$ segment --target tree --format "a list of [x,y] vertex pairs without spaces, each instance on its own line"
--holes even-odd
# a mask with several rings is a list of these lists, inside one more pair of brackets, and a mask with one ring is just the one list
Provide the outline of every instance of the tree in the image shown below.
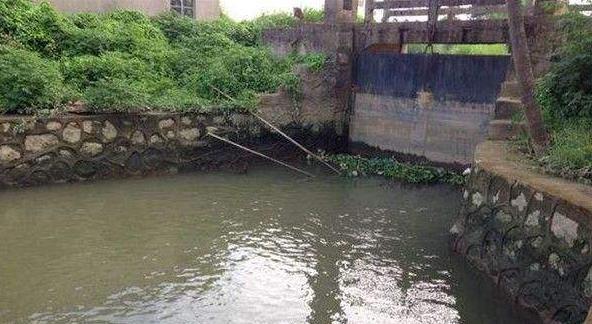
[[512,57],[517,78],[521,91],[521,100],[524,107],[529,133],[536,154],[543,153],[549,143],[549,136],[544,126],[541,110],[534,97],[534,76],[527,41],[522,6],[520,0],[506,0],[509,22],[510,38],[512,50]]

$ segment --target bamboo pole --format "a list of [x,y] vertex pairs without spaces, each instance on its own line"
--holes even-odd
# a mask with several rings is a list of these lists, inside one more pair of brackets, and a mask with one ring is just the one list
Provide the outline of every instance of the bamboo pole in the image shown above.
[[341,174],[339,170],[338,170],[319,156],[315,154],[299,143],[280,130],[280,129],[276,127],[255,113],[251,112],[251,114],[257,118],[262,122],[275,131],[291,142],[302,150],[322,163],[339,175]]
[[[260,116],[253,112],[249,113],[258,119],[273,130],[282,136],[295,145],[303,151],[316,159],[326,166],[339,175],[341,175],[341,172],[322,158],[311,151],[286,134],[278,128]],[[213,85],[212,88],[223,96],[232,101],[236,101],[236,100]]]
[[309,177],[315,177],[314,175],[310,173],[295,167],[288,164],[272,158],[263,154],[243,146],[232,141],[214,134],[208,131],[207,135],[234,146],[242,149],[248,152],[276,163],[288,168],[292,170],[303,174]]

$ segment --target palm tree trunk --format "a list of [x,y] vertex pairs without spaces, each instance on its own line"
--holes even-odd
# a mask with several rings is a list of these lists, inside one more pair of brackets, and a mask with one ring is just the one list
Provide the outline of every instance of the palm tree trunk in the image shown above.
[[521,99],[524,107],[530,135],[535,153],[540,154],[545,150],[549,142],[549,137],[543,122],[541,110],[534,97],[534,78],[532,66],[530,58],[525,29],[523,12],[520,0],[506,0],[509,22],[510,38],[512,50],[512,57],[516,74],[521,91]]

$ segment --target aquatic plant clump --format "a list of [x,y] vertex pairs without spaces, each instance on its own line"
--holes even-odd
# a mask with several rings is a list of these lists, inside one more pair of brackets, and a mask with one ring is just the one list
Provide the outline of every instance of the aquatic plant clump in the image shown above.
[[393,158],[365,158],[360,156],[344,155],[334,155],[328,157],[330,161],[336,164],[349,176],[383,176],[387,178],[412,183],[422,184],[445,183],[456,185],[463,185],[465,182],[465,177],[458,173],[441,168],[414,164],[410,164],[399,162]]
[[[98,112],[163,110],[170,111],[203,111],[213,109],[253,109],[257,104],[257,94],[274,92],[283,87],[293,91],[296,77],[294,70],[295,64],[304,64],[314,71],[323,68],[326,57],[320,54],[300,55],[278,58],[261,42],[261,34],[264,28],[293,26],[297,20],[288,14],[267,15],[253,21],[235,22],[225,17],[211,22],[200,22],[171,13],[152,18],[135,11],[117,11],[105,14],[92,14],[88,13],[69,15],[57,12],[50,5],[43,3],[37,5],[25,0],[10,1],[0,0],[0,51],[8,54],[0,56],[0,65],[12,64],[14,52],[18,50],[24,56],[35,59],[16,66],[12,70],[16,76],[36,70],[39,77],[46,75],[47,79],[40,91],[29,91],[17,96],[8,75],[0,76],[5,81],[0,86],[0,111],[7,113],[35,113],[36,109],[58,108],[67,102],[83,102],[89,110]],[[33,78],[30,85],[21,77],[19,83],[23,89],[38,88],[39,78]],[[236,99],[230,101],[222,92]]]

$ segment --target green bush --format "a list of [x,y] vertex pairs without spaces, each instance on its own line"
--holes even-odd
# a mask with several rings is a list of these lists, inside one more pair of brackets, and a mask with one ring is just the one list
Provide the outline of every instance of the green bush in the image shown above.
[[0,0],[0,34],[5,35],[10,35],[12,38],[16,34],[20,33],[26,21],[26,17],[29,10],[31,10],[32,6],[31,2],[27,0],[15,0],[11,1],[5,0]]
[[67,95],[63,81],[57,63],[40,57],[37,53],[22,49],[18,49],[6,47],[0,47],[0,113],[29,113],[37,109],[49,109],[57,107],[63,103]]
[[142,60],[125,53],[115,52],[110,52],[98,56],[86,55],[65,59],[62,65],[63,74],[66,82],[80,90],[82,90],[101,80],[114,78],[131,80],[136,81],[146,78],[154,77],[149,65]]
[[592,179],[592,28],[592,18],[578,13],[569,13],[561,17],[558,31],[563,40],[558,49],[553,55],[551,69],[537,84],[536,93],[537,100],[543,109],[545,121],[551,133],[551,143],[546,153],[539,161],[545,171],[567,178],[581,180],[589,183]]
[[[40,66],[35,76],[47,75],[48,84],[65,85],[65,89],[73,89],[79,98],[95,111],[182,110],[203,110],[213,106],[225,109],[253,109],[257,104],[257,94],[276,91],[283,86],[291,92],[294,98],[300,98],[300,82],[293,71],[295,64],[303,64],[313,71],[324,68],[326,58],[322,55],[292,56],[280,59],[271,54],[271,50],[261,45],[261,34],[265,28],[294,26],[297,20],[289,14],[266,15],[254,20],[237,23],[225,17],[213,22],[199,22],[170,12],[151,19],[138,12],[120,11],[104,14],[84,14],[66,15],[57,12],[46,4],[34,5],[24,0],[7,1],[0,0],[0,45],[17,50],[30,50],[26,56],[37,55],[30,65]],[[6,110],[22,112],[28,108],[56,106],[74,93],[55,90],[54,99],[28,93],[35,89],[48,95],[50,87],[39,87],[39,79],[22,78],[21,89],[31,89],[21,93],[24,98],[16,98],[3,87],[0,95],[11,100],[10,106]],[[319,19],[322,14],[308,9],[305,13],[309,20]],[[0,57],[0,64],[14,64],[15,57]],[[12,74],[24,75],[34,68],[29,66]],[[236,98],[232,101],[219,91]]]
[[564,16],[560,21],[560,32],[563,36],[564,41],[558,51],[553,57],[550,71],[540,81],[537,88],[537,98],[544,110],[546,119],[550,125],[555,127],[563,122],[582,118],[592,120],[592,18],[578,13],[571,13]]
[[322,53],[310,53],[302,55],[295,55],[292,60],[297,64],[301,64],[307,67],[311,71],[318,72],[322,70],[326,67],[327,61],[327,56]]
[[69,38],[66,42],[66,55],[70,56],[87,54],[92,55],[99,55],[102,53],[110,51],[117,51],[134,54],[140,56],[146,53],[158,52],[166,51],[169,47],[166,37],[158,27],[149,18],[138,12],[128,11],[116,11],[111,13],[98,15],[96,14],[80,14],[69,17],[74,27]]
[[555,130],[552,135],[552,144],[545,155],[539,161],[546,172],[559,176],[589,184],[592,184],[592,134],[590,121],[573,122]]
[[325,16],[325,12],[322,10],[320,10],[312,8],[304,8],[303,11],[304,16],[304,20],[305,22],[316,23],[322,23],[324,20]]
[[133,82],[123,79],[104,79],[98,81],[86,89],[84,93],[87,105],[91,110],[101,112],[107,111],[114,112],[131,112],[140,111],[148,106],[150,97],[144,84],[140,82]]
[[150,107],[154,109],[169,111],[192,112],[205,112],[209,110],[211,102],[195,95],[191,92],[185,89],[170,87],[160,88],[152,89],[152,96],[150,100]]
[[62,54],[63,48],[73,31],[74,26],[66,17],[55,11],[48,3],[42,3],[38,5],[32,5],[30,1],[20,0],[10,1],[2,0],[0,3],[0,33],[4,35],[8,35],[28,48],[45,56],[52,57],[57,57]]

